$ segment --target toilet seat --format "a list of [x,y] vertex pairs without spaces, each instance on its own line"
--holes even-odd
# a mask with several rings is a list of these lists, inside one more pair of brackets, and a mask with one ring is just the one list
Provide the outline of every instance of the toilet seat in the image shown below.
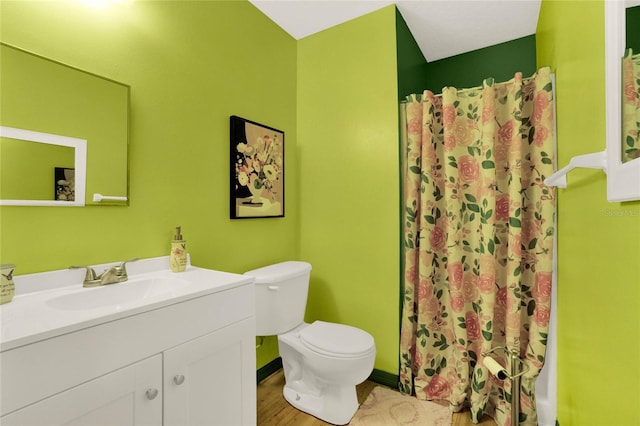
[[358,328],[346,325],[320,321],[316,321],[299,332],[300,341],[309,349],[317,353],[333,357],[344,358],[355,358],[364,356],[375,350],[375,345],[373,337],[368,333]]

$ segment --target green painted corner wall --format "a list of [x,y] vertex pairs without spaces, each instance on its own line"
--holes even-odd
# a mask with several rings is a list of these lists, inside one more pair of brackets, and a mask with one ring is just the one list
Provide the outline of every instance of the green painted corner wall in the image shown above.
[[[640,400],[640,267],[640,202],[608,203],[606,199],[606,176],[600,171],[577,169],[568,174],[568,188],[558,190],[558,322],[557,404],[558,420],[561,426],[606,425],[640,425],[640,413],[634,408]],[[573,156],[603,150],[605,146],[604,1],[563,1],[543,0],[537,32],[538,67],[548,65],[556,75],[557,136],[558,166],[565,166]]]
[[300,257],[313,265],[306,319],[332,321],[359,327],[371,333],[376,341],[377,353],[375,368],[397,374],[398,356],[398,281],[399,271],[398,236],[399,216],[397,71],[395,36],[395,6],[390,6],[301,40],[298,45],[298,144],[301,175],[300,188]]
[[[92,9],[76,1],[67,0],[52,2],[2,2],[1,41],[127,84],[131,86],[130,171],[130,207],[95,206],[80,208],[36,207],[4,207],[0,209],[1,261],[16,263],[16,275],[68,267],[72,264],[94,264],[136,257],[144,258],[168,255],[174,227],[181,224],[193,265],[239,273],[267,264],[295,258],[298,252],[298,206],[295,195],[298,189],[296,118],[296,42],[247,1],[122,2],[103,10]],[[285,218],[229,220],[229,116],[233,114],[285,130],[286,182],[286,214]],[[273,358],[261,359],[259,354],[257,363],[264,364]]]

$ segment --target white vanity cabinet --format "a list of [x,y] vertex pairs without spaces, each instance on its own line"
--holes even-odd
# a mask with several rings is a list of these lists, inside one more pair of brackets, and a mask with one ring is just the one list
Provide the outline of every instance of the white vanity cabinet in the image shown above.
[[228,284],[215,291],[171,303],[167,302],[153,308],[132,310],[129,315],[120,313],[116,319],[90,321],[90,326],[0,351],[0,422],[2,426],[25,425],[176,425],[256,425],[255,350],[255,312],[253,283],[245,278],[238,278],[238,283]]

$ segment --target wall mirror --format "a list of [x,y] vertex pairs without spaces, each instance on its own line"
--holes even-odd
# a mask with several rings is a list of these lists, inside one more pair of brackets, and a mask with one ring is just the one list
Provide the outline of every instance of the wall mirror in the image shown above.
[[[0,160],[2,168],[0,191],[0,205],[46,205],[59,206],[101,204],[128,205],[128,189],[129,99],[130,86],[43,57],[4,43],[0,43],[0,83],[2,90],[0,101],[0,123],[2,130],[0,137]],[[74,180],[74,200],[67,200],[70,188],[54,188],[63,180],[62,184]],[[94,194],[116,197],[94,201]]]
[[606,86],[606,131],[607,143],[606,160],[607,182],[607,199],[612,202],[640,200],[640,158],[629,158],[623,154],[628,146],[622,130],[622,102],[623,98],[622,69],[622,62],[627,46],[627,33],[631,34],[637,29],[633,28],[626,29],[627,8],[634,8],[640,5],[640,0],[625,1],[605,1],[605,64]]

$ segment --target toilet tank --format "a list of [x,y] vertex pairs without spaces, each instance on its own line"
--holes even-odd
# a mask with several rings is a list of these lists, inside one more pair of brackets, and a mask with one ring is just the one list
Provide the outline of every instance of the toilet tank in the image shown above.
[[278,335],[286,332],[303,323],[306,305],[311,267],[309,263],[297,261],[289,261],[267,266],[244,273],[254,278],[256,313],[256,336]]

